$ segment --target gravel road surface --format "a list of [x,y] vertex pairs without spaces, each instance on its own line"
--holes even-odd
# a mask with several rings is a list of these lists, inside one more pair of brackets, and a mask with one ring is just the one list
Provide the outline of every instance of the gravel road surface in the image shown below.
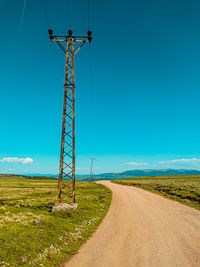
[[113,199],[109,210],[105,218],[97,230],[89,240],[82,246],[78,252],[69,262],[64,265],[66,267],[173,267],[177,266],[182,267],[200,267],[200,211],[190,208],[179,203],[149,192],[134,187],[115,184],[108,181],[101,181],[100,183],[111,189],[113,193]]

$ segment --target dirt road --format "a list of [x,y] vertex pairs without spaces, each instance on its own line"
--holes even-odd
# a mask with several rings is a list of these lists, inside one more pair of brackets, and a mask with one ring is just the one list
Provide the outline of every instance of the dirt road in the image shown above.
[[111,205],[107,215],[102,223],[95,233],[71,260],[64,267],[159,267],[173,267],[177,266],[182,267],[200,266],[200,211],[196,210],[154,194],[134,187],[119,185],[106,181],[100,181],[113,191],[113,197]]

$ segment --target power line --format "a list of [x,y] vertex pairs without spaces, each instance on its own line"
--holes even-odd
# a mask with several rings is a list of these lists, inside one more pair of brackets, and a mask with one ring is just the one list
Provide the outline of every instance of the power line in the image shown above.
[[88,0],[88,31],[90,28],[90,0]]
[[[52,28],[49,26],[51,26],[48,14],[46,8],[45,4],[43,0],[41,0],[41,5],[43,10],[44,16],[45,17],[48,28]],[[56,47],[52,49],[56,52],[55,53],[57,60],[59,71],[61,75],[63,75],[62,66],[58,53]]]
[[66,4],[67,6],[67,14],[69,26],[69,28],[70,30],[72,25],[71,24],[71,20],[70,11],[69,0],[67,0]]
[[94,94],[93,79],[93,71],[92,58],[92,54],[91,45],[89,48],[89,73],[91,92],[91,102],[92,114],[94,110],[94,98],[93,100]]
[[19,38],[23,27],[25,14],[26,4],[27,6],[27,0],[24,0],[23,4],[22,13],[21,17],[19,31],[18,36]]
[[50,22],[46,9],[45,5],[43,0],[41,0],[41,3],[45,17],[47,22],[48,28],[51,28]]

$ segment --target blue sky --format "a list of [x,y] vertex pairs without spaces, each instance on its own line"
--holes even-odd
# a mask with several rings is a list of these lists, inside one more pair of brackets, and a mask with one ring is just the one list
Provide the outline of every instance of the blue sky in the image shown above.
[[[91,155],[95,157],[94,169],[95,173],[124,171],[130,169],[165,168],[183,168],[200,169],[200,134],[199,111],[200,87],[200,19],[199,15],[200,1],[154,0],[126,1],[108,0],[91,0],[90,26],[94,37],[91,44],[82,48],[76,58],[76,170],[80,175],[89,173]],[[1,0],[0,5],[1,38],[0,47],[0,112],[1,116],[0,133],[0,173],[57,173],[59,161],[64,77],[64,53],[49,40],[47,31],[49,26],[53,28],[55,33],[64,34],[71,27],[75,34],[85,34],[88,29],[87,0],[69,0],[69,10],[66,1],[43,0],[48,18],[48,23],[40,1],[21,0],[6,1]]]

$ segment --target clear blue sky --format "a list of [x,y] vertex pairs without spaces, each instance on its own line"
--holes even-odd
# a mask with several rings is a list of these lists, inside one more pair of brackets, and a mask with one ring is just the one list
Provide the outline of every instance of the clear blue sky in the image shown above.
[[[97,157],[94,165],[96,173],[149,168],[191,168],[200,169],[200,127],[199,118],[200,82],[200,2],[196,0],[151,0],[125,1],[111,0],[90,0],[91,4],[90,24],[94,38],[91,44],[91,65],[88,46],[83,47],[77,56],[76,89],[76,169],[79,174],[89,174],[90,156]],[[10,1],[0,0],[0,22],[1,26],[0,59],[0,173],[57,173],[60,149],[65,54],[49,40],[47,31],[49,26],[53,28],[55,33],[64,34],[69,28],[69,22],[75,34],[85,34],[88,29],[88,11],[87,0],[69,0],[69,9],[67,10],[67,1],[43,0],[49,20],[48,24],[40,0],[16,0]]]

